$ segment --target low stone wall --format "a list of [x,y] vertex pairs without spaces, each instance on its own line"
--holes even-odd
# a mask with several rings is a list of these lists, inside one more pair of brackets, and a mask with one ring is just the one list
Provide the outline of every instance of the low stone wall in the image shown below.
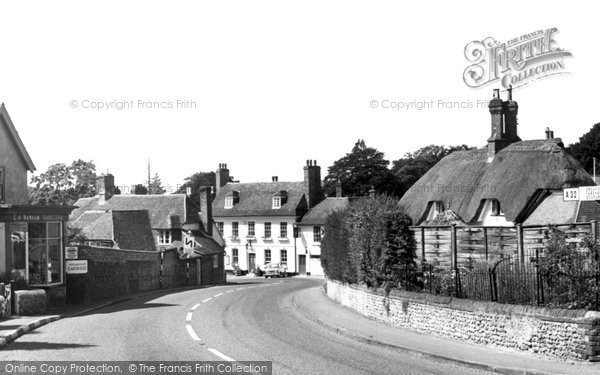
[[511,305],[438,296],[400,291],[392,291],[389,297],[377,290],[370,290],[364,287],[346,285],[327,279],[327,296],[343,305],[353,309],[365,316],[399,327],[427,334],[432,334],[452,339],[478,344],[502,346],[555,357],[593,361],[600,361],[600,312],[580,310],[551,309],[532,306]]

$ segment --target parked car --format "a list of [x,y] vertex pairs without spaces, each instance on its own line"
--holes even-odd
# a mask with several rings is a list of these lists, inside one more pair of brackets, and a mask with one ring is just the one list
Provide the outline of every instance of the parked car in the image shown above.
[[264,268],[264,274],[265,278],[273,277],[275,276],[280,277],[284,277],[286,276],[287,268],[286,266],[279,263],[268,263]]

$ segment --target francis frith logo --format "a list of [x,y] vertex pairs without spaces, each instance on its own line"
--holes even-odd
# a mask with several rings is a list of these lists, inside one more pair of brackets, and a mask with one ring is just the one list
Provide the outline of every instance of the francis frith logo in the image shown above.
[[559,48],[555,39],[558,29],[553,27],[548,29],[542,29],[511,39],[506,42],[500,42],[491,37],[486,38],[480,41],[473,41],[466,45],[464,52],[466,58],[470,64],[463,73],[463,80],[469,87],[478,88],[499,81],[503,87],[507,88],[511,85],[516,88],[542,78],[569,73],[565,69],[564,58],[572,56],[569,51]]

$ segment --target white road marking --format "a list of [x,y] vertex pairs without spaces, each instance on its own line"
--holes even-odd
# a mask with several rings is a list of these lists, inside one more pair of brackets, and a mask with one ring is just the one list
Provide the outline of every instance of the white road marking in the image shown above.
[[207,350],[217,356],[226,361],[236,362],[235,360],[230,357],[227,356],[215,349],[210,348]]
[[216,298],[224,294],[222,293],[220,293],[215,295],[212,297]]
[[225,293],[230,293],[234,292],[234,290],[229,290]]
[[235,289],[237,290],[241,290],[246,288],[244,287],[240,287],[240,288]]
[[192,312],[188,312],[186,318],[186,322],[191,322],[192,318]]
[[194,305],[191,309],[191,311],[195,311],[200,305],[201,304],[198,304]]
[[188,333],[195,341],[199,341],[200,339],[196,334],[191,326],[192,325],[186,324],[186,329]]
[[211,297],[207,298],[205,300],[201,301],[201,303],[205,303],[211,300],[213,298]]

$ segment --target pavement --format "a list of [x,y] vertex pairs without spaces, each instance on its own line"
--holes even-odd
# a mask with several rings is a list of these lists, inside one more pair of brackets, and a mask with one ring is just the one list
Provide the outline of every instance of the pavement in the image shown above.
[[553,359],[532,354],[498,347],[476,345],[430,335],[425,335],[391,326],[365,317],[356,312],[329,299],[325,294],[323,288],[311,288],[297,292],[294,298],[294,303],[304,314],[308,318],[328,329],[335,332],[357,340],[373,344],[415,352],[432,357],[457,362],[472,367],[504,374],[561,374],[596,375],[600,374],[600,363],[594,363]]

